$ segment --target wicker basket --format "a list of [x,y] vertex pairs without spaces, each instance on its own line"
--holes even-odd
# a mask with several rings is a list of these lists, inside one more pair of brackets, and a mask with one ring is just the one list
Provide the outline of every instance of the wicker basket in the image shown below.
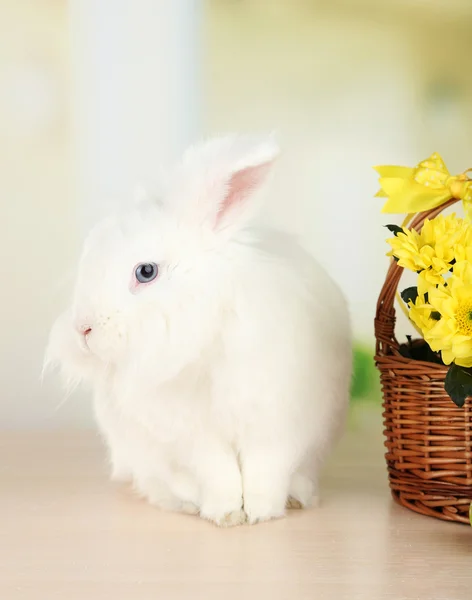
[[[395,295],[403,270],[396,262],[392,260],[378,302],[375,323],[376,347],[376,364],[380,371],[384,402],[384,415],[386,455],[390,487],[395,501],[416,512],[445,520],[469,524],[469,507],[472,501],[472,400],[467,398],[464,408],[457,408],[444,390],[444,380],[448,369],[444,365],[405,358],[400,353],[400,346],[395,337]],[[451,201],[441,207],[416,215],[408,226],[420,230],[426,218],[433,218],[456,201]]]

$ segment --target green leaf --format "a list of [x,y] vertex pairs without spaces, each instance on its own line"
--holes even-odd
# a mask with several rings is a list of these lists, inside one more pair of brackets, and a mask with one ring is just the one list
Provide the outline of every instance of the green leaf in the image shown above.
[[415,302],[418,296],[418,290],[416,286],[412,286],[407,288],[401,292],[401,296],[404,302],[408,304],[409,301]]
[[456,405],[459,407],[463,407],[467,397],[472,396],[472,369],[469,369],[452,364],[451,365],[445,378],[445,389],[448,394]]
[[399,226],[394,224],[391,224],[384,226],[396,236],[399,234],[397,233],[404,233],[403,228],[402,228]]

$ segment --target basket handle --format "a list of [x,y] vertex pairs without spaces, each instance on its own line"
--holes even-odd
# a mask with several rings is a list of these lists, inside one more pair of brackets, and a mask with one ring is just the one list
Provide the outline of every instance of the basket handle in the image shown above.
[[[396,320],[394,304],[396,292],[403,272],[403,267],[400,267],[396,261],[392,260],[388,269],[385,281],[379,295],[374,324],[376,343],[376,355],[399,354],[399,344],[395,336],[395,322]],[[440,206],[424,212],[416,213],[407,227],[421,232],[425,219],[432,219],[439,215],[443,210],[456,203],[459,200],[454,198]]]

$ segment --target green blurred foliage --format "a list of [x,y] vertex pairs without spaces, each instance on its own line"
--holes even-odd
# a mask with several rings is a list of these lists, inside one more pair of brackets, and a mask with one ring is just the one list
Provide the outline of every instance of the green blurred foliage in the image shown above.
[[373,356],[374,352],[370,347],[361,343],[355,343],[353,351],[353,377],[351,387],[351,396],[353,400],[365,400],[371,398],[380,398],[379,391],[379,379]]

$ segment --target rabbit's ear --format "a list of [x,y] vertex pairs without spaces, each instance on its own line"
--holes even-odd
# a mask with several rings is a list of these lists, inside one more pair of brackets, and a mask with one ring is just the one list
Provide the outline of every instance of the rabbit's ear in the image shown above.
[[230,136],[222,138],[218,138],[192,148],[185,155],[175,185],[172,203],[188,221],[199,225],[204,224],[218,231],[243,225],[251,215],[256,204],[255,199],[267,179],[279,151],[278,147],[273,137],[262,139],[246,136]]

